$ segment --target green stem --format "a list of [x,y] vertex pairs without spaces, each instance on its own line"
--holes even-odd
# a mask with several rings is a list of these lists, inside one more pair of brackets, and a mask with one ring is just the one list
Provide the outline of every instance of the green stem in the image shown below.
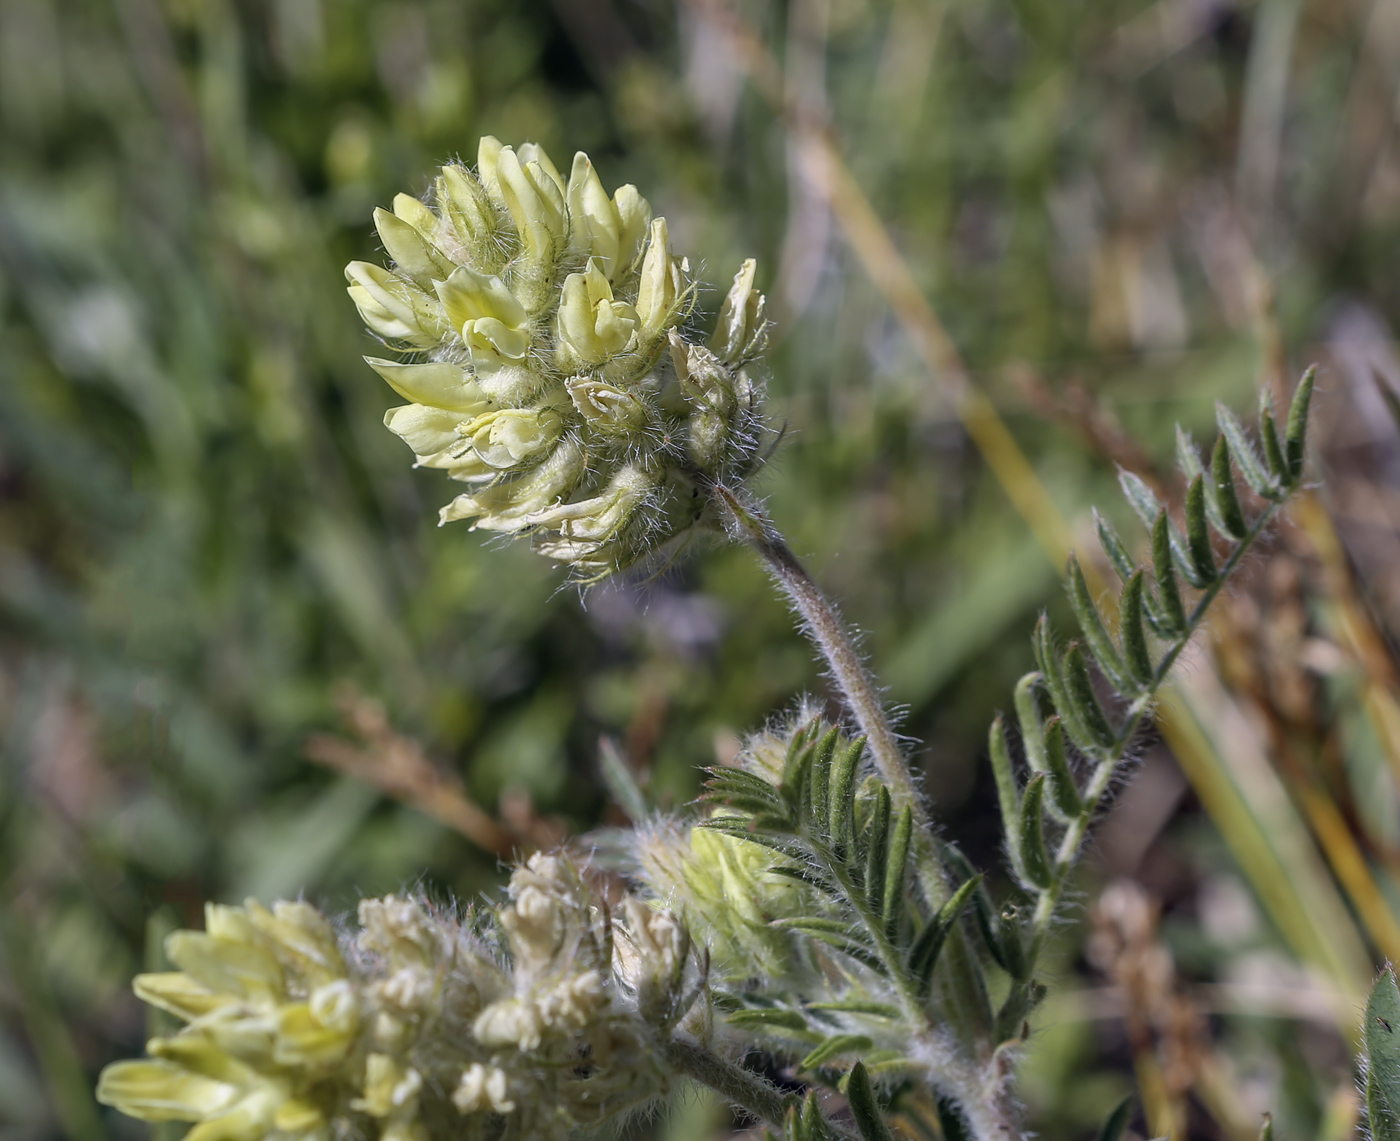
[[[787,1112],[796,1102],[764,1077],[707,1049],[697,1041],[685,1035],[676,1035],[665,1043],[662,1049],[668,1061],[681,1073],[715,1091],[732,1104],[784,1134]],[[853,1135],[828,1120],[827,1125],[835,1135],[849,1141]]]
[[764,560],[770,573],[801,619],[806,633],[816,645],[825,660],[864,736],[880,776],[886,782],[897,804],[910,803],[920,830],[927,830],[929,820],[882,701],[858,651],[854,647],[834,605],[823,594],[782,537],[755,504],[743,502],[734,491],[718,485],[713,488],[713,497],[732,535],[753,548]]

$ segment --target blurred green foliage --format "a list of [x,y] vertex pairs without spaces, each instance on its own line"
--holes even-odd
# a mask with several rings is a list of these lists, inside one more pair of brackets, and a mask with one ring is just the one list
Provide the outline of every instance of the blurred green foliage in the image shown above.
[[[131,1123],[99,1116],[88,1091],[101,1063],[136,1049],[143,1031],[128,977],[160,962],[160,937],[210,899],[306,894],[334,909],[411,882],[468,899],[499,881],[495,859],[416,812],[305,760],[306,736],[339,729],[338,686],[369,693],[490,811],[513,788],[574,833],[610,820],[597,769],[598,734],[615,734],[661,804],[682,805],[696,791],[695,769],[822,677],[746,552],[704,550],[653,582],[606,586],[579,600],[545,560],[433,522],[445,489],[379,423],[393,396],[358,358],[373,350],[341,288],[345,261],[376,257],[369,212],[487,134],[590,153],[609,186],[633,180],[671,222],[675,242],[703,271],[756,254],[775,318],[770,407],[786,435],[761,485],[789,536],[858,627],[921,752],[938,817],[984,864],[995,860],[995,819],[978,755],[988,719],[1028,664],[1030,615],[1054,601],[1055,571],[1011,510],[800,169],[795,146],[701,6],[655,0],[63,0],[0,0],[0,1099],[0,1137],[131,1135]],[[1290,353],[1317,337],[1338,298],[1363,297],[1383,318],[1400,319],[1400,157],[1392,142],[1400,31],[1382,3],[991,0],[748,0],[741,12],[783,62],[793,98],[827,109],[851,163],[937,309],[1067,515],[1113,502],[1110,460],[1043,407],[1076,385],[1113,410],[1151,455],[1168,453],[1172,420],[1203,427],[1214,398],[1246,403],[1260,367],[1244,265],[1230,235],[1247,232],[1272,276]],[[1073,1021],[1034,1062],[1030,1088],[1048,1132],[1088,1131],[1128,1084],[1120,1040]],[[1321,1121],[1332,1081],[1294,1079],[1309,1067],[1344,1073],[1345,1055],[1303,1059],[1286,1021],[1232,1022],[1242,1067],[1291,1099],[1276,1111],[1299,1131]],[[1188,828],[1164,857],[1193,882],[1209,879],[1223,856]],[[1199,948],[1199,976],[1210,978],[1227,950]]]

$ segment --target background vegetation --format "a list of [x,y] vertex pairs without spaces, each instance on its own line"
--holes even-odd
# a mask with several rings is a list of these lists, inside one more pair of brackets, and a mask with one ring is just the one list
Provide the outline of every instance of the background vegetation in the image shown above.
[[[102,1063],[137,1052],[147,1027],[127,983],[207,901],[304,895],[335,910],[408,883],[467,900],[501,882],[496,851],[618,824],[599,773],[599,736],[609,736],[658,804],[682,805],[697,791],[697,766],[732,755],[738,735],[824,681],[750,556],[715,546],[651,582],[611,584],[579,598],[544,559],[433,522],[445,489],[379,423],[394,396],[358,358],[373,349],[341,287],[345,261],[377,257],[369,212],[487,134],[590,153],[609,186],[635,181],[712,283],[755,253],[775,321],[768,392],[785,437],[760,485],[790,537],[857,626],[921,753],[936,817],[980,864],[998,859],[985,727],[1031,659],[1028,635],[1037,608],[1063,611],[1055,576],[1069,543],[1097,558],[1087,508],[1096,501],[1121,523],[1114,465],[1166,472],[1175,419],[1207,436],[1216,398],[1248,414],[1260,384],[1284,391],[1303,363],[1320,360],[1315,497],[1301,504],[1220,613],[1216,644],[1189,662],[1135,781],[1099,830],[1081,924],[1062,932],[1057,996],[1041,1011],[1025,1089],[1044,1136],[1087,1136],[1124,1092],[1141,1094],[1137,1130],[1242,1139],[1272,1110],[1284,1137],[1350,1137],[1356,1114],[1350,1048],[1374,965],[1400,953],[1400,721],[1394,649],[1400,626],[1400,447],[1394,418],[1400,290],[1400,9],[1384,0],[796,0],[722,5],[699,0],[0,0],[0,1137],[138,1136],[144,1127],[96,1108],[89,1090]],[[649,1130],[687,1141],[726,1127],[716,1108],[694,1100]]]

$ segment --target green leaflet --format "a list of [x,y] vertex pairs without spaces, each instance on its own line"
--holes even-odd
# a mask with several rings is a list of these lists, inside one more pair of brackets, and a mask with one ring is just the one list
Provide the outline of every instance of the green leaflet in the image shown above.
[[799,1070],[812,1070],[830,1060],[845,1054],[860,1053],[870,1050],[873,1045],[872,1040],[867,1036],[855,1034],[843,1034],[829,1038],[803,1058],[799,1064]]
[[1130,1119],[1134,1101],[1133,1096],[1128,1096],[1113,1111],[1105,1122],[1098,1136],[1098,1141],[1121,1141]]
[[863,1141],[895,1141],[882,1113],[866,1068],[861,1062],[857,1062],[849,1074],[845,1090],[855,1122]]
[[1400,1137],[1400,996],[1394,966],[1387,965],[1376,981],[1367,1004],[1363,1034],[1365,1061],[1365,1087],[1366,1109],[1372,1137],[1377,1141],[1397,1141]]

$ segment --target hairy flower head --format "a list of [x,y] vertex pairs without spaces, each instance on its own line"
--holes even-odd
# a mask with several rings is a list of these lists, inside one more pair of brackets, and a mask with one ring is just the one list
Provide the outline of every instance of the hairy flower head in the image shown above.
[[576,154],[567,182],[540,146],[513,148],[488,137],[480,142],[476,171],[450,163],[435,181],[429,205],[401,193],[374,221],[393,268],[355,261],[346,268],[349,292],[369,330],[405,359],[365,358],[408,404],[389,410],[384,423],[413,449],[419,466],[437,468],[471,487],[442,509],[440,521],[470,520],[474,528],[531,537],[537,549],[591,581],[644,559],[706,518],[710,483],[741,481],[757,466],[760,437],[760,391],[748,368],[763,350],[765,322],[752,259],[744,263],[723,301],[713,336],[703,345],[686,328],[696,302],[688,262],[672,253],[667,225],[630,184],[608,195],[586,154]]
[[361,901],[358,933],[338,937],[322,914],[304,903],[207,908],[205,932],[176,931],[166,946],[179,971],[138,976],[136,994],[187,1023],[177,1034],[148,1042],[149,1058],[110,1065],[101,1076],[98,1099],[144,1121],[194,1121],[193,1141],[321,1141],[350,1136],[406,1141],[453,1135],[476,1141],[519,1136],[555,1141],[663,1093],[670,1075],[656,1046],[694,1002],[703,984],[693,966],[688,936],[673,915],[624,900],[625,925],[614,930],[607,908],[564,857],[536,855],[512,876],[509,905],[461,919],[404,896]]

